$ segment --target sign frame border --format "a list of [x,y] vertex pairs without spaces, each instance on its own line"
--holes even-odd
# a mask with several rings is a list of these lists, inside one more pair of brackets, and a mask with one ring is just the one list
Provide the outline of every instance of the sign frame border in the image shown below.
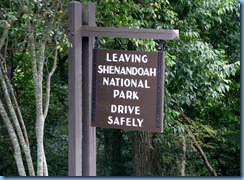
[[[155,125],[156,129],[159,129],[159,131],[151,131],[154,132],[163,132],[163,128],[164,104],[164,78],[165,60],[164,55],[163,46],[161,43],[160,46],[157,51],[138,51],[141,52],[153,52],[158,53],[157,66],[157,85],[156,98],[157,96],[156,103],[156,116]],[[95,43],[95,46],[93,50],[93,63],[92,71],[93,69],[92,76],[93,83],[92,88],[92,114],[91,125],[94,127],[106,128],[108,127],[103,127],[92,125],[92,123],[95,123],[96,117],[96,95],[97,91],[96,87],[97,79],[97,72],[96,74],[97,66],[97,60],[98,54],[97,56],[98,51],[114,51],[110,49],[99,49],[97,43]],[[118,50],[121,51],[134,51],[132,50]],[[113,129],[124,129],[122,128],[110,128]],[[136,130],[130,130],[133,131],[138,131]],[[125,130],[129,130],[131,129],[127,129]]]

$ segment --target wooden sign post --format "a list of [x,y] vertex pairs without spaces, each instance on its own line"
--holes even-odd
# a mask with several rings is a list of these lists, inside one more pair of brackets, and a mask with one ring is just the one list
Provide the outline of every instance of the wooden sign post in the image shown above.
[[80,30],[81,27],[82,7],[81,3],[75,2],[69,3],[68,10],[69,13],[68,18],[68,32],[69,40],[72,45],[72,48],[69,48],[68,55],[68,94],[69,98],[68,107],[68,120],[69,118],[68,126],[69,132],[68,134],[69,138],[68,142],[69,146],[68,164],[69,172],[69,176],[82,176],[82,96],[81,91],[82,93],[81,82],[82,74],[81,70],[82,66],[81,60],[82,50],[82,42],[81,40],[82,34]]
[[[95,7],[94,3],[89,2],[84,6],[79,2],[74,1],[69,3],[68,8],[68,34],[69,40],[72,45],[69,49],[68,70],[69,108],[68,112],[69,130],[69,158],[68,162],[69,172],[69,176],[96,176],[96,129],[90,125],[101,127],[105,126],[109,128],[122,128],[134,130],[145,130],[157,132],[162,132],[162,123],[161,123],[163,103],[163,71],[164,67],[163,60],[163,52],[143,52],[129,51],[125,52],[112,50],[113,51],[106,51],[98,50],[99,59],[97,64],[93,67],[93,59],[94,37],[110,37],[151,39],[164,40],[175,40],[179,39],[179,30],[150,29],[115,28],[103,27],[96,27],[95,20]],[[128,70],[126,75],[123,70],[117,70],[118,73],[114,76],[115,71],[110,68],[120,67]],[[95,67],[95,79],[92,79],[92,68]],[[156,110],[151,111],[147,111],[149,106]],[[104,120],[98,121],[98,116]],[[128,64],[123,63],[123,58]],[[96,87],[95,92],[92,85]]]

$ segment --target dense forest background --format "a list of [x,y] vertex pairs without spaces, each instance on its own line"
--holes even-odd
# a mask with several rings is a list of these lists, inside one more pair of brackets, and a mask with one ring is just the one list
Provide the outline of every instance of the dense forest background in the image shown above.
[[[225,176],[240,176],[240,2],[235,0],[102,0],[95,1],[96,7],[97,26],[116,27],[179,29],[180,33],[180,40],[163,42],[166,54],[165,64],[164,133],[140,132],[97,128],[97,176],[104,176]],[[68,55],[68,47],[73,46],[68,42],[67,33],[67,8],[68,0],[19,0],[15,1],[1,0],[0,5],[0,160],[0,175],[4,176],[29,175],[45,175],[56,176],[68,176],[68,79],[67,75]],[[136,39],[106,38],[98,38],[100,48],[130,50],[156,51],[159,42],[149,39],[144,40]],[[28,167],[28,171],[17,169],[21,166]],[[18,135],[22,129],[23,137]],[[18,134],[17,139],[14,135]]]

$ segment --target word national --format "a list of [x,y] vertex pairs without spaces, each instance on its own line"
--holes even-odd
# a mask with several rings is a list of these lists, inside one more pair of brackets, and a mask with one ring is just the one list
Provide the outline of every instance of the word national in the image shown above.
[[126,87],[143,88],[150,88],[150,86],[148,84],[148,80],[134,79],[115,78],[105,77],[103,77],[103,85],[106,86],[113,86]]

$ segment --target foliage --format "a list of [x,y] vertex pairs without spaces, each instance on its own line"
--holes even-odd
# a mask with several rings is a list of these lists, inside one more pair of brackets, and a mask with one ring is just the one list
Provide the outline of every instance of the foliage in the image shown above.
[[[157,141],[160,151],[161,157],[160,161],[165,175],[172,176],[178,175],[181,167],[181,135],[184,129],[188,127],[193,133],[204,150],[210,162],[219,175],[239,175],[240,160],[238,160],[240,147],[240,131],[239,93],[230,93],[235,91],[240,92],[239,78],[240,56],[240,34],[239,30],[240,6],[237,1],[214,1],[210,2],[202,1],[122,1],[97,1],[98,10],[97,14],[98,20],[98,26],[148,28],[180,29],[180,41],[164,41],[166,54],[165,85],[165,129],[163,134],[155,135],[154,141]],[[101,48],[118,49],[131,49],[152,51],[156,50],[157,41],[148,40],[99,38]],[[201,158],[188,137],[187,144],[187,164],[186,175],[210,175],[207,169],[202,169],[203,163]],[[226,150],[236,158],[236,164],[232,165],[235,169],[230,168],[231,166],[227,165],[229,156]],[[182,122],[180,114],[182,112],[193,120],[188,125]],[[227,148],[229,144],[233,149]],[[173,146],[177,151],[172,151]],[[227,136],[233,138],[225,139]]]

